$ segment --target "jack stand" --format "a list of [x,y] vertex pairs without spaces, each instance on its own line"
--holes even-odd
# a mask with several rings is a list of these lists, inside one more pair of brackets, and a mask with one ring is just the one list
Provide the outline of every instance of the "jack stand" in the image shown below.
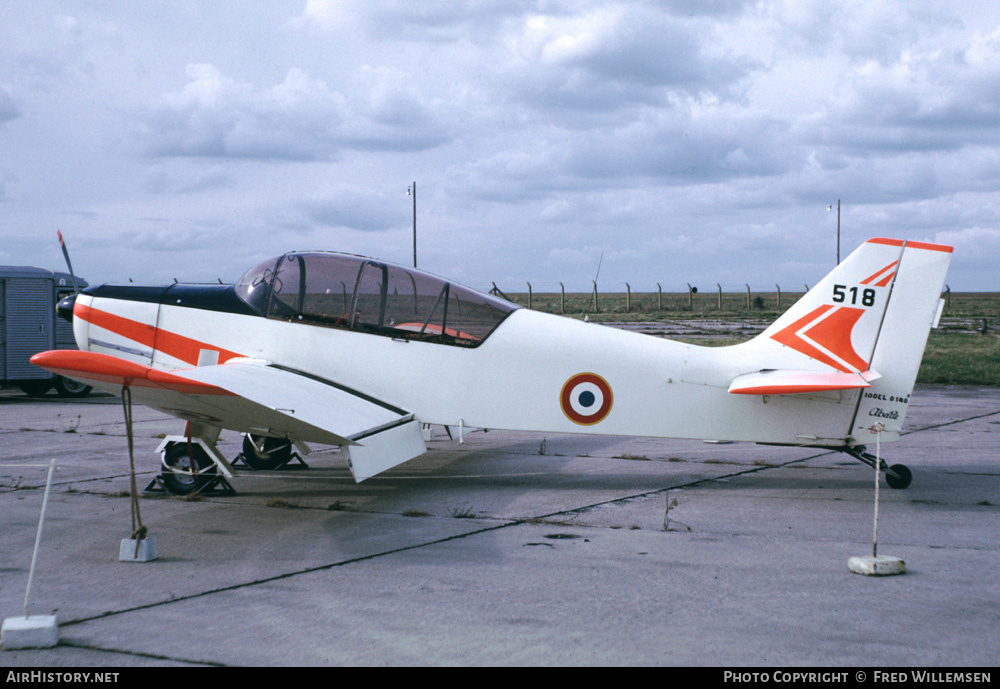
[[[205,497],[231,497],[236,495],[236,491],[224,476],[220,475],[214,475],[206,484],[202,489],[196,492]],[[153,479],[142,491],[145,493],[163,494],[161,493],[173,494],[165,485],[162,479],[162,475],[157,475]]]
[[156,452],[162,454],[170,446],[177,443],[181,443],[185,444],[189,443],[200,445],[208,456],[216,466],[218,471],[225,477],[230,478],[233,476],[232,467],[224,458],[217,448],[215,442],[199,437],[175,436],[166,436],[157,447]]
[[152,493],[156,494],[161,493],[169,493],[158,474],[152,480],[143,490],[144,493]]
[[[296,470],[309,469],[308,465],[298,453],[295,452],[290,455],[289,459],[271,470]],[[257,470],[246,462],[245,455],[240,452],[231,463],[232,468],[241,468],[253,471]],[[292,464],[293,460],[298,463]]]

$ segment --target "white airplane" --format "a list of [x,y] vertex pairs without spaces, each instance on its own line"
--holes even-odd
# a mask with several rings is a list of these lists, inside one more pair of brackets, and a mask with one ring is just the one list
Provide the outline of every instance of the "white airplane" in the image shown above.
[[[760,335],[745,343],[724,347],[695,346],[534,311],[420,271],[358,256],[325,252],[288,253],[255,266],[234,285],[93,286],[60,306],[71,313],[79,351],[49,351],[31,359],[45,369],[119,395],[127,385],[134,400],[188,421],[187,433],[166,439],[160,447],[166,486],[178,494],[200,489],[216,472],[232,477],[233,469],[215,447],[221,428],[245,433],[244,456],[257,469],[287,462],[294,444],[306,452],[310,443],[341,446],[357,482],[425,453],[424,424],[479,428],[740,441],[841,450],[874,467],[865,445],[899,437],[930,328],[936,326],[943,306],[940,295],[953,249],[949,246],[881,238],[868,240]],[[890,487],[905,488],[912,478],[906,466],[880,464]]]

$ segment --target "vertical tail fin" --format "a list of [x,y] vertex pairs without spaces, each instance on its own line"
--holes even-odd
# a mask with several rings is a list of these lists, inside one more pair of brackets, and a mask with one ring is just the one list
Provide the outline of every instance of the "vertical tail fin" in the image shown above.
[[753,342],[772,368],[822,375],[822,381],[855,380],[856,384],[832,384],[831,388],[863,388],[847,434],[851,442],[862,444],[874,441],[874,426],[882,424],[883,440],[894,439],[899,434],[930,330],[939,314],[940,296],[953,248],[935,244],[881,238],[869,240],[855,251]]
[[850,434],[860,444],[875,442],[877,428],[881,425],[883,440],[896,438],[900,433],[926,344],[930,329],[936,325],[943,304],[940,297],[953,251],[952,247],[934,244],[883,239],[869,240],[899,250],[900,256],[891,286],[891,294],[869,367],[882,375],[862,394]]

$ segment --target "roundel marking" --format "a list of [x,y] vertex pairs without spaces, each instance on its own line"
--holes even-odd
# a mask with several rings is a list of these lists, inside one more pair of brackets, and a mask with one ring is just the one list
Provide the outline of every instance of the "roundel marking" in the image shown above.
[[563,413],[573,422],[580,425],[595,425],[607,417],[611,410],[613,402],[613,395],[610,385],[601,377],[593,373],[580,373],[569,378],[563,386],[560,395],[560,403]]

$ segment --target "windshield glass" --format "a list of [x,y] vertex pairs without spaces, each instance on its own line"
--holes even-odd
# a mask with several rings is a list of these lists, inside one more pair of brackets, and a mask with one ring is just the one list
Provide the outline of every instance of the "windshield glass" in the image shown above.
[[417,340],[467,347],[477,346],[518,306],[502,299],[467,288],[419,271],[346,254],[311,252],[286,254],[279,259],[265,262],[245,274],[237,284],[236,293],[261,314],[288,321],[349,329],[402,339]]
[[276,259],[272,258],[246,272],[235,285],[236,294],[256,311],[261,314],[265,313],[271,292],[271,285],[273,278]]

